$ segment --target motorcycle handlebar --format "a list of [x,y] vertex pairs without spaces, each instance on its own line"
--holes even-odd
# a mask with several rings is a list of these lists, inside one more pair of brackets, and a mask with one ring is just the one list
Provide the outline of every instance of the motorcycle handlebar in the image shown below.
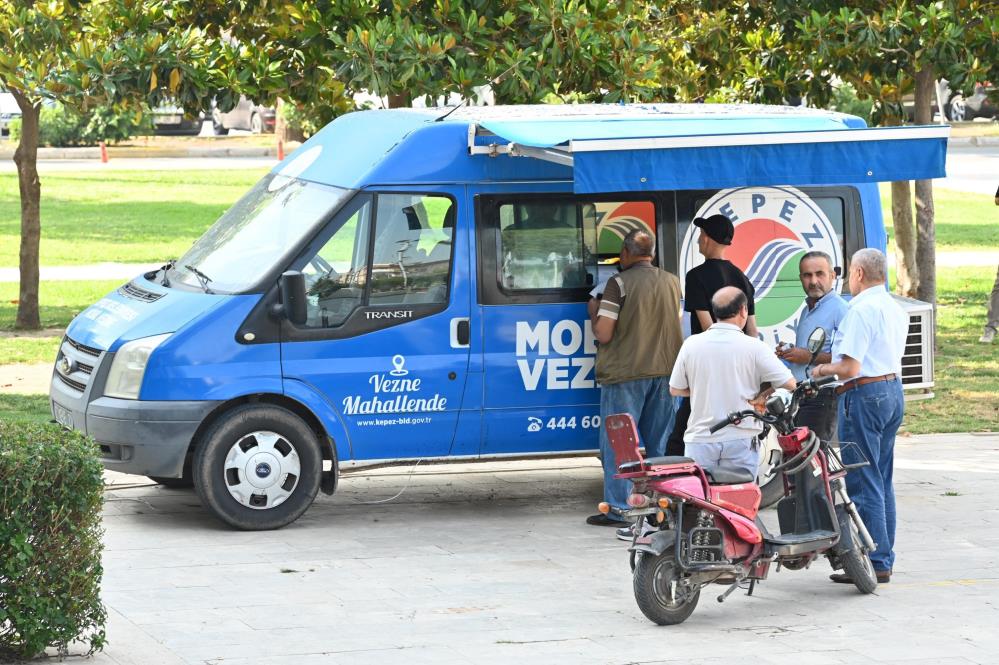
[[713,434],[719,431],[730,424],[730,421],[727,419],[718,422],[709,429],[709,433]]
[[834,374],[816,378],[811,379],[813,386],[817,388],[825,385],[831,383],[838,381],[838,376]]
[[751,417],[761,419],[759,414],[757,412],[750,410],[745,411],[731,412],[726,419],[718,422],[709,429],[709,432],[713,434],[719,431],[728,425],[737,423],[745,417]]

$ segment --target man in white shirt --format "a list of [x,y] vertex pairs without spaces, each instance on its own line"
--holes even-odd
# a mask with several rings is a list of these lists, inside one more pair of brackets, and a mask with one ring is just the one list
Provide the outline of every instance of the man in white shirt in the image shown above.
[[728,413],[749,408],[751,402],[761,396],[761,383],[793,390],[796,384],[791,372],[764,342],[744,334],[743,329],[749,317],[747,296],[739,288],[728,286],[718,290],[711,299],[712,311],[717,322],[701,334],[690,336],[682,345],[670,379],[670,394],[690,397],[691,413],[683,438],[685,446],[684,453],[706,469],[722,466],[744,469],[755,476],[759,462],[759,451],[753,438],[762,431],[762,424],[750,417],[712,434],[709,430],[712,426],[727,417]]
[[[904,402],[901,381],[901,362],[908,330],[908,316],[886,290],[887,259],[879,250],[867,248],[857,251],[852,258],[849,273],[849,286],[853,296],[832,348],[832,362],[815,366],[812,371],[813,378],[835,374],[846,380],[836,391],[839,396],[839,436],[843,463],[850,464],[861,462],[861,451],[870,464],[850,471],[847,476],[847,489],[878,548],[870,555],[879,583],[889,582],[893,565],[896,515],[893,485],[893,452],[895,436],[903,418]],[[836,582],[853,583],[847,574],[836,574],[831,577]]]

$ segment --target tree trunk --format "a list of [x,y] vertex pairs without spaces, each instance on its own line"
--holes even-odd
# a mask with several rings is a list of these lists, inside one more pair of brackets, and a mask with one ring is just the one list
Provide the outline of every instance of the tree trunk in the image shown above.
[[21,111],[21,136],[14,157],[18,172],[21,208],[20,269],[19,300],[15,324],[16,329],[40,329],[39,302],[39,253],[41,229],[40,220],[40,183],[37,170],[37,152],[39,136],[39,106],[33,104],[18,90],[9,90],[16,100]]
[[919,277],[916,260],[916,243],[911,196],[910,181],[897,181],[891,183],[892,207],[892,218],[894,234],[896,273],[896,292],[904,296],[914,298],[917,292]]
[[935,223],[935,213],[932,184],[932,180],[918,180],[915,185],[916,223],[917,231],[916,254],[916,261],[918,272],[920,277],[917,290],[917,299],[936,304]]
[[299,127],[287,122],[284,116],[284,110],[287,104],[283,99],[278,98],[276,104],[276,111],[275,134],[276,138],[286,144],[290,141],[304,142],[305,139],[303,130]]
[[[917,232],[916,251],[916,261],[919,277],[917,292],[917,299],[936,304],[935,225],[935,215],[932,185],[932,180],[919,180],[915,185],[916,223]],[[933,69],[928,67],[917,72],[914,105],[916,124],[930,124],[932,113],[931,108],[935,84]]]
[[407,92],[402,92],[404,93],[392,94],[387,95],[389,108],[406,108],[412,105],[411,95]]

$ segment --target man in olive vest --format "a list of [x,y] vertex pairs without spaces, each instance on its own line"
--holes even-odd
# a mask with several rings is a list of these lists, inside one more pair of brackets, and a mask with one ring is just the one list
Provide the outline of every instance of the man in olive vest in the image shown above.
[[[668,382],[682,342],[681,321],[681,291],[678,277],[652,265],[655,249],[654,237],[645,230],[634,230],[624,238],[620,258],[621,272],[609,279],[601,297],[590,299],[589,310],[593,332],[598,344],[596,363],[596,379],[601,388],[601,420],[614,413],[628,413],[634,418],[648,457],[661,456],[673,424],[674,410]],[[614,455],[605,428],[600,428],[600,444],[604,475],[604,500],[615,508],[625,509],[631,481],[612,479],[616,472]],[[586,519],[587,524],[622,527],[625,523],[612,513],[594,515]]]

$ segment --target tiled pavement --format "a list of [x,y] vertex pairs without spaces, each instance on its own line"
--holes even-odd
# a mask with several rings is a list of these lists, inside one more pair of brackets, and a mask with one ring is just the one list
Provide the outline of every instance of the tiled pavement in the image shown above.
[[[595,459],[576,459],[383,469],[345,477],[335,497],[322,497],[296,524],[276,532],[242,533],[225,529],[202,509],[195,493],[150,486],[116,489],[107,492],[104,600],[109,610],[108,648],[90,662],[155,665],[203,663],[233,665],[528,663],[810,663],[999,663],[999,508],[999,434],[926,436],[898,439],[896,473],[900,520],[895,577],[870,597],[828,581],[824,560],[805,571],[772,572],[751,598],[738,591],[720,605],[708,588],[691,618],[680,626],[660,628],[645,620],[634,603],[625,547],[609,529],[584,525],[600,494],[600,473]],[[145,482],[140,478],[108,474],[116,483]],[[390,497],[406,487],[401,497],[389,503],[365,503]]]

